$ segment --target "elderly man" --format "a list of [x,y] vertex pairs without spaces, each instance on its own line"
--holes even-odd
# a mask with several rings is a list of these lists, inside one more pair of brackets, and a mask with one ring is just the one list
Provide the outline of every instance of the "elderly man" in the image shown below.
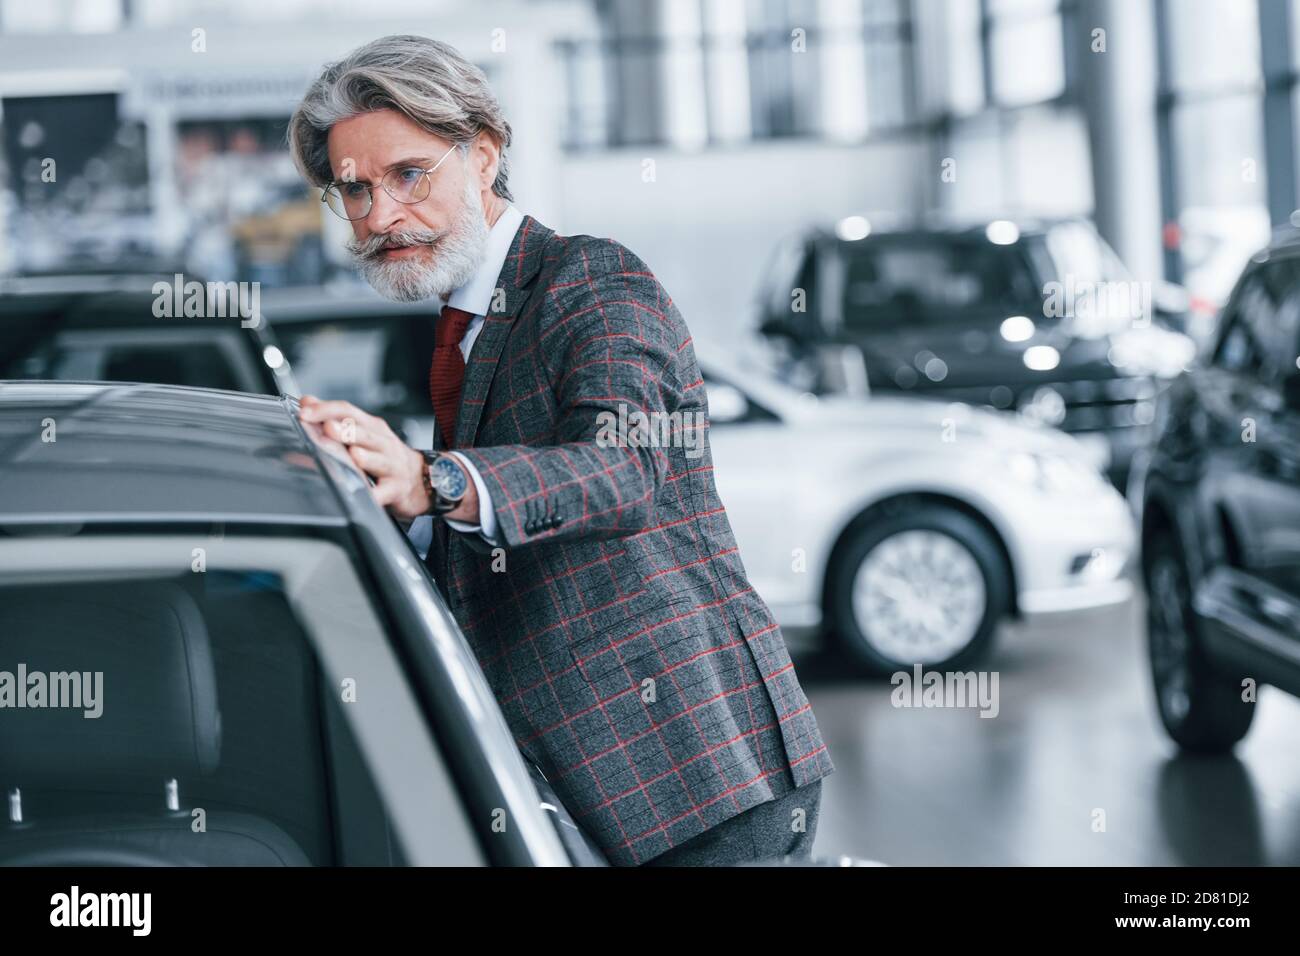
[[[668,294],[641,260],[615,240],[558,235],[511,204],[506,153],[512,134],[482,71],[445,44],[415,36],[391,36],[369,43],[324,70],[308,91],[289,125],[294,161],[354,232],[350,246],[366,279],[383,295],[401,301],[429,300],[435,336],[428,386],[436,425],[431,451],[412,450],[380,420],[347,403],[304,396],[300,415],[347,445],[354,462],[373,477],[376,500],[407,528],[483,668],[522,752],[542,770],[576,818],[616,864],[720,864],[808,853],[815,833],[821,779],[834,769],[776,623],[749,583],[713,478],[707,438],[706,397],[689,332]],[[613,428],[629,420],[663,427]]]

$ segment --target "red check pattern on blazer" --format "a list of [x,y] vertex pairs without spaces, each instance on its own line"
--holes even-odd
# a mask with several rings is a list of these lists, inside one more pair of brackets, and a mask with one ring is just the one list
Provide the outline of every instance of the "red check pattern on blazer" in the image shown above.
[[[618,865],[639,865],[738,813],[830,774],[834,768],[774,618],[749,582],[714,480],[705,424],[706,396],[689,333],[671,299],[643,262],[618,242],[586,236],[561,237],[526,215],[518,230],[498,284],[501,311],[488,315],[467,365],[455,445],[478,469],[490,494],[504,545],[504,566],[477,538],[439,527],[427,563],[480,662],[521,749],[543,770],[569,809]],[[606,428],[621,406],[705,430],[704,442],[611,442]]]

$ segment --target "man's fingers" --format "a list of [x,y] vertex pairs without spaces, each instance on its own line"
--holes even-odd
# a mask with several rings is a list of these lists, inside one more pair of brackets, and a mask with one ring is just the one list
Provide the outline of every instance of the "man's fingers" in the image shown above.
[[346,445],[359,444],[378,450],[396,437],[383,419],[369,414],[344,401],[321,401],[306,395],[300,405],[299,416],[303,422],[320,424],[326,435],[339,441]]
[[332,419],[340,419],[351,418],[358,421],[372,418],[368,414],[357,408],[349,402],[337,400],[324,401],[313,399],[309,402],[304,402],[308,397],[304,395],[304,401],[300,403],[299,415],[303,420],[317,423]]
[[347,450],[353,461],[365,472],[377,478],[392,475],[396,469],[396,464],[389,455],[368,448],[361,444],[352,444]]
[[371,494],[376,503],[382,507],[386,508],[400,499],[402,493],[405,489],[401,482],[386,478],[370,487]]
[[347,445],[357,444],[373,450],[383,450],[393,438],[388,429],[377,430],[371,423],[351,418],[327,420],[322,427],[327,435]]

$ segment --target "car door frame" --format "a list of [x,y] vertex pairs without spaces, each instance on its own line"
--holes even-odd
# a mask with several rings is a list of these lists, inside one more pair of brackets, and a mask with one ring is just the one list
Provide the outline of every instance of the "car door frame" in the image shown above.
[[493,862],[502,865],[567,866],[572,864],[552,821],[541,808],[542,802],[499,705],[469,645],[422,563],[392,519],[372,499],[367,481],[351,467],[318,450],[316,454],[339,496],[377,598],[392,624],[389,629],[408,676],[444,754],[473,805],[503,812],[505,828],[492,831],[490,851]]

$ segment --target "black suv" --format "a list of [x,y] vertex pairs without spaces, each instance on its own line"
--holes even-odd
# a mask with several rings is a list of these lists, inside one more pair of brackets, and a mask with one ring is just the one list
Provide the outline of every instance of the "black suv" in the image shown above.
[[1280,235],[1248,265],[1224,309],[1219,329],[1198,368],[1177,379],[1158,403],[1155,447],[1135,461],[1129,495],[1142,514],[1142,566],[1148,593],[1149,652],[1160,717],[1169,734],[1187,751],[1224,751],[1244,736],[1254,715],[1254,689],[1265,683],[1300,695],[1300,358],[1300,232]]
[[292,375],[270,327],[260,316],[243,318],[225,305],[217,308],[216,298],[227,286],[193,279],[187,288],[203,287],[203,316],[189,316],[158,307],[162,298],[174,299],[175,274],[149,269],[96,274],[58,273],[0,278],[0,379],[80,381],[131,381],[214,388],[269,395],[298,393]]
[[1178,373],[1195,352],[1191,340],[1179,332],[1179,304],[1170,287],[1137,284],[1089,222],[1080,219],[1038,223],[999,220],[972,225],[883,229],[851,216],[832,228],[816,228],[793,238],[777,251],[760,298],[760,330],[783,354],[794,383],[816,392],[835,390],[817,362],[826,345],[860,348],[871,389],[920,393],[954,401],[1018,411],[1045,424],[1065,429],[1093,446],[1099,460],[1110,463],[1112,477],[1122,482],[1133,451],[1149,443],[1156,396],[1163,379]]

